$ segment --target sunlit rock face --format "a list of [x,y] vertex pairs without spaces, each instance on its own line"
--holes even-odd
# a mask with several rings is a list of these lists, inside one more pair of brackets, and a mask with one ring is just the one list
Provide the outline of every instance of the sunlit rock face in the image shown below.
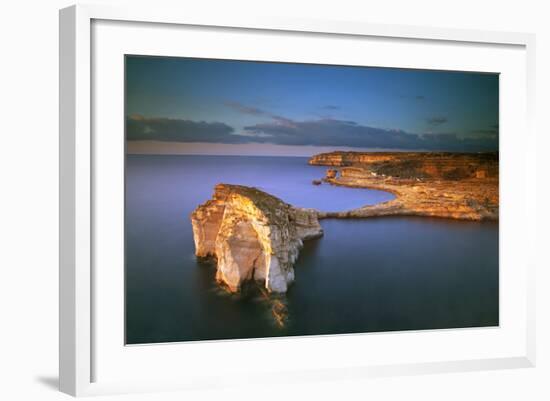
[[[322,153],[314,156],[309,160],[309,164],[340,167],[359,167],[359,169],[349,169],[344,173],[359,172],[363,168],[376,175],[398,178],[419,179],[436,179],[454,181],[475,178],[498,178],[498,153],[494,152],[482,153],[421,152],[351,152],[335,151],[337,152]],[[329,168],[326,179],[336,178],[337,170]]]
[[309,164],[330,166],[323,181],[331,184],[359,188],[378,189],[393,193],[397,198],[386,202],[342,212],[318,213],[317,218],[360,218],[395,215],[422,216],[469,220],[498,220],[499,212],[499,176],[498,153],[401,152],[338,152],[317,154],[309,160]]
[[336,178],[337,176],[338,170],[334,169],[328,169],[326,172],[326,178],[329,179]]
[[212,199],[197,207],[191,216],[197,257],[214,257],[217,262],[216,280],[227,286],[230,291],[237,292],[241,287],[242,283],[248,280],[255,280],[261,282],[269,292],[285,293],[290,283],[295,279],[293,265],[305,240],[322,236],[323,232],[317,218],[316,210],[296,208],[271,195],[254,188],[225,184],[217,184]]

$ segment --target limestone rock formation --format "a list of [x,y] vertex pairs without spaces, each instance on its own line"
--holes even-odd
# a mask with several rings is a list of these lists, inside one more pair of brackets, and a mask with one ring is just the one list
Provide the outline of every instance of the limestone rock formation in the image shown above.
[[[314,156],[309,160],[309,164],[342,167],[359,167],[365,169],[377,175],[399,178],[412,179],[438,179],[452,181],[474,178],[498,178],[498,153],[494,152],[480,153],[427,152],[349,152],[338,151],[327,153],[322,153]],[[336,171],[331,169],[327,171],[327,178],[335,178]],[[329,177],[329,173],[335,175]]]
[[214,257],[217,262],[216,280],[227,286],[231,292],[239,291],[243,282],[250,280],[259,281],[270,292],[284,293],[294,278],[293,265],[305,240],[322,236],[323,232],[317,218],[317,211],[310,209],[296,208],[271,195],[254,188],[236,185],[217,184],[212,199],[197,207],[191,215],[196,252],[196,257]]
[[497,153],[402,152],[337,152],[317,154],[309,160],[309,164],[330,166],[323,180],[331,184],[352,187],[378,189],[393,193],[397,197],[391,201],[342,212],[318,212],[318,218],[357,218],[394,215],[426,216],[470,220],[498,220],[499,210],[499,170]]

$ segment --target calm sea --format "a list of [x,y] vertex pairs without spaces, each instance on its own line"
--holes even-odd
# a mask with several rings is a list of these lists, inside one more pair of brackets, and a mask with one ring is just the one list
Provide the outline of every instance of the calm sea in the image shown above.
[[194,256],[194,245],[189,215],[195,207],[211,197],[214,185],[220,182],[255,186],[294,205],[328,211],[339,211],[393,199],[393,195],[379,191],[311,184],[311,180],[323,177],[326,167],[309,166],[306,158],[282,157],[173,156],[128,155],[126,169],[126,335],[127,344],[300,335],[330,334],[403,330],[470,327],[498,325],[498,223],[457,221],[442,219],[397,217],[356,220],[321,220],[326,235],[317,240],[307,241],[295,266],[296,279],[283,301],[288,309],[288,320],[283,328],[276,324],[271,313],[271,303],[252,287],[237,295],[228,294],[217,286],[214,280],[215,266],[198,262]]

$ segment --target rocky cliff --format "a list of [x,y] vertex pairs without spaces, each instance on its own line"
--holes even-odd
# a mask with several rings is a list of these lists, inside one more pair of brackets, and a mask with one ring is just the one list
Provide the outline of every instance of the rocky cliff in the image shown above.
[[323,153],[313,156],[308,163],[312,165],[320,165],[346,167],[359,167],[377,175],[395,177],[393,178],[459,180],[471,178],[498,178],[498,153],[494,152],[484,153],[421,152],[338,152]]
[[323,232],[317,218],[317,212],[313,210],[296,208],[271,195],[254,188],[225,184],[217,184],[212,199],[197,207],[191,216],[197,257],[213,257],[217,263],[216,279],[227,286],[231,292],[239,291],[243,282],[250,280],[259,281],[270,292],[284,293],[294,278],[293,265],[297,258],[303,241],[321,236]]
[[384,190],[396,194],[396,199],[376,205],[364,207],[344,212],[319,213],[318,218],[355,218],[394,215],[405,215],[426,216],[473,220],[498,220],[499,194],[498,153],[485,153],[383,152],[379,153],[355,152],[333,152],[320,154],[312,157],[308,164],[330,166],[323,181],[336,185]]

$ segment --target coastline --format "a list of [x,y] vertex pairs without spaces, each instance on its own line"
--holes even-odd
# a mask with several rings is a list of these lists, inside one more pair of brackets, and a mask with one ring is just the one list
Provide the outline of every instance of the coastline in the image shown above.
[[[353,152],[333,152],[314,156],[310,159],[309,164],[330,166],[323,181],[332,185],[348,187],[381,190],[394,194],[396,198],[389,201],[340,212],[318,212],[318,218],[363,218],[389,216],[410,216],[433,217],[477,221],[486,220],[498,220],[498,159],[492,154],[407,153],[383,153],[377,154]],[[384,174],[380,171],[393,171],[387,167],[396,164],[406,166],[401,170],[406,172],[406,177]]]

